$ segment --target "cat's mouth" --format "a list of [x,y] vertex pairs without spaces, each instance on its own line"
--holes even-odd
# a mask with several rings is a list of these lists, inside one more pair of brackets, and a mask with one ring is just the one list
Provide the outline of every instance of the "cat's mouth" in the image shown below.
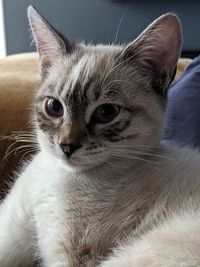
[[66,166],[67,165],[69,168],[74,169],[89,169],[93,168],[98,165],[102,162],[104,158],[102,158],[98,153],[98,156],[94,157],[94,155],[86,155],[82,153],[80,154],[78,150],[78,149],[69,155],[69,152],[68,155],[64,149],[60,149],[60,145],[59,147],[59,155],[61,156],[62,160]]
[[70,168],[77,169],[87,169],[92,168],[93,164],[84,161],[78,158],[74,157],[69,157],[71,158],[66,158],[66,163]]
[[92,169],[100,165],[101,165],[102,161],[101,159],[94,159],[74,157],[73,156],[69,158],[65,157],[67,158],[64,159],[65,163],[70,169],[81,170],[81,171],[86,170]]
[[69,164],[73,166],[76,166],[81,165],[81,161],[80,160],[75,158],[76,159],[72,158],[67,158],[68,165]]

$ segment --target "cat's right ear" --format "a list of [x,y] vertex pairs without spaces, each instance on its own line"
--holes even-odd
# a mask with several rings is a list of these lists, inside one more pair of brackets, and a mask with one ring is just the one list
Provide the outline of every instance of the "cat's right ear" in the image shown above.
[[154,89],[160,94],[165,95],[166,93],[166,89],[170,83],[173,79],[176,72],[177,61],[178,61],[180,55],[182,44],[182,31],[181,24],[177,16],[171,13],[168,13],[163,15],[157,19],[144,30],[137,38],[124,49],[123,54],[123,61],[132,64],[136,64],[140,68],[144,75],[149,76],[152,81]]
[[72,52],[74,47],[66,38],[62,37],[61,36],[44,18],[40,16],[33,6],[29,6],[28,9],[28,15],[29,21],[33,35],[37,48],[38,54],[39,52],[40,68],[43,79],[45,77],[48,72],[49,67],[51,67],[53,63],[54,62],[60,57]]

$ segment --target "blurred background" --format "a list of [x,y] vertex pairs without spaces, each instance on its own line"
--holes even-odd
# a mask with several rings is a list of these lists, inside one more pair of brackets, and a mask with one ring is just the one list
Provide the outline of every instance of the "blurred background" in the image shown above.
[[172,0],[168,1],[164,0],[119,0],[115,1],[103,0],[28,0],[0,0],[0,57],[7,55],[24,52],[34,51],[35,47],[31,43],[30,33],[27,19],[26,10],[29,4],[34,5],[43,16],[56,28],[63,33],[69,38],[77,40],[82,40],[98,42],[127,42],[133,40],[149,23],[162,14],[168,12],[174,12],[178,14],[182,22],[183,26],[184,41],[183,46],[183,56],[193,57],[199,53],[200,49],[200,0]]
[[1,58],[5,57],[6,53],[5,40],[5,34],[4,30],[5,30],[4,24],[4,20],[3,13],[4,15],[3,8],[3,2],[4,1],[0,0],[0,58]]

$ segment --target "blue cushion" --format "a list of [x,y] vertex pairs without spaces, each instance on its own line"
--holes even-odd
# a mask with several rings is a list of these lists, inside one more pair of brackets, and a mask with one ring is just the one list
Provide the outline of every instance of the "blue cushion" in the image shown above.
[[200,56],[197,56],[188,67],[185,72],[183,76],[169,88],[168,95],[168,101],[167,112],[166,127],[163,139],[168,142],[176,143],[182,146],[186,146],[186,145],[191,147],[200,148]]

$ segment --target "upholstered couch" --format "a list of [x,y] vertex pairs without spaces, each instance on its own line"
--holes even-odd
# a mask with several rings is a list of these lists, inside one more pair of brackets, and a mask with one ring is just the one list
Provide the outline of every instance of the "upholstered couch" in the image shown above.
[[[25,147],[22,149],[17,150],[15,149],[22,145],[28,145],[25,143],[15,142],[14,133],[20,131],[31,131],[31,128],[29,124],[30,118],[30,112],[32,97],[34,90],[40,84],[40,76],[38,71],[37,58],[37,53],[28,53],[26,54],[20,54],[8,57],[4,59],[0,60],[0,192],[3,192],[2,188],[7,184],[4,182],[13,176],[13,172],[23,156],[27,151],[29,147]],[[181,76],[185,68],[190,62],[190,60],[184,59],[179,60],[176,79]]]
[[11,177],[23,154],[17,151],[10,153],[13,149],[18,147],[23,144],[17,143],[11,147],[15,140],[12,138],[13,132],[24,131],[30,131],[29,123],[30,105],[34,88],[36,88],[40,81],[37,64],[37,55],[34,53],[24,54],[10,56],[4,59],[0,60],[0,192],[4,181]]

